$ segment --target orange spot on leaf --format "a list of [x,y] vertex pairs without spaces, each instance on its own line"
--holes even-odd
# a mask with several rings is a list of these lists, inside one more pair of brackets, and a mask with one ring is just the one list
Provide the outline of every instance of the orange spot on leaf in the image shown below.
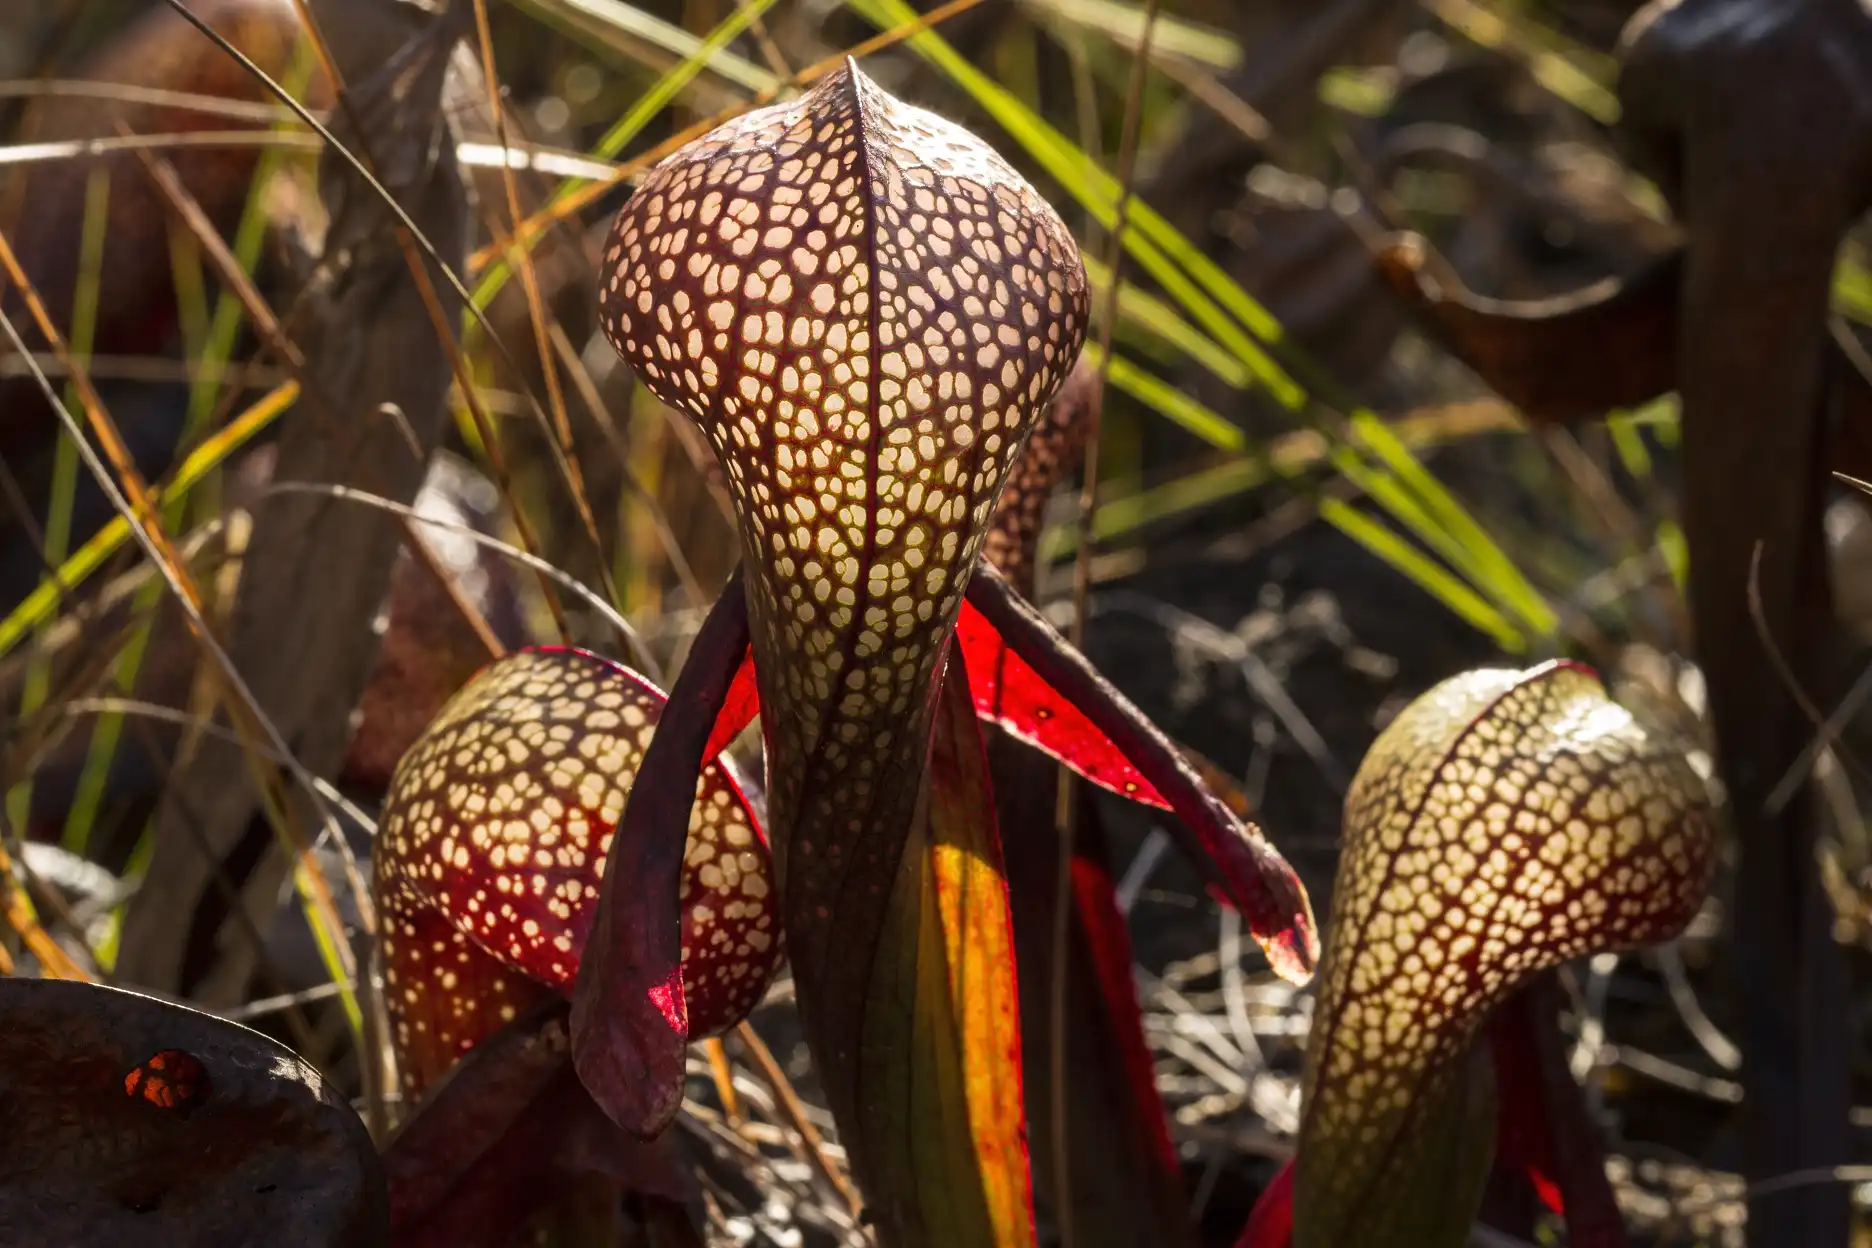
[[125,1094],[165,1110],[192,1109],[205,1103],[210,1093],[210,1080],[206,1069],[199,1059],[182,1050],[162,1050],[128,1072],[124,1078]]

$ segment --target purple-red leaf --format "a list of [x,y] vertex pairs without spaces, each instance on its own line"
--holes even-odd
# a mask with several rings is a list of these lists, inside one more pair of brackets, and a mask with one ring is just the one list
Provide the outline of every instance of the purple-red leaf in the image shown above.
[[438,1080],[384,1148],[383,1157],[389,1188],[392,1233],[400,1242],[418,1228],[435,1207],[446,1200],[475,1162],[498,1143],[569,1059],[565,1001],[547,999],[518,1015],[512,1022],[491,1031],[472,1052]]
[[620,1133],[591,1101],[571,1067],[566,1001],[553,999],[489,1036],[442,1078],[385,1148],[384,1163],[389,1181],[392,1237],[399,1248],[508,1242],[539,1213],[570,1194],[595,1157],[604,1159],[600,1176],[626,1191],[680,1201],[691,1195],[692,1182],[671,1147],[671,1137],[646,1143]]
[[[682,894],[685,851],[705,748],[748,647],[748,615],[739,572],[728,583],[700,629],[642,759],[638,778],[605,864],[601,894],[573,999],[572,1028],[575,1066],[594,1099],[621,1127],[640,1135],[653,1136],[667,1126],[680,1108],[686,1046],[692,1030],[685,997]],[[764,919],[771,909],[764,878],[759,895],[744,899]],[[745,951],[777,954],[777,943],[763,930],[770,949]],[[744,956],[740,943],[727,952]]]
[[1019,597],[999,574],[986,565],[978,568],[968,586],[968,602],[1036,676],[1082,712],[1162,798],[1177,818],[1170,825],[1195,863],[1209,874],[1228,902],[1238,908],[1276,973],[1296,983],[1309,978],[1319,955],[1318,938],[1306,892],[1290,866],[1253,826],[1242,821],[1207,787],[1182,753],[1048,624],[1038,611]]

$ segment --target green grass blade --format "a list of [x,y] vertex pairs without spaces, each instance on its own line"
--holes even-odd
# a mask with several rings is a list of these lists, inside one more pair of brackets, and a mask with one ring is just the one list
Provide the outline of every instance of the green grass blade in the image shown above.
[[[110,171],[107,165],[94,166],[87,179],[81,230],[78,278],[75,288],[69,337],[72,360],[82,367],[92,352],[100,300],[100,280],[110,198]],[[56,443],[43,537],[45,560],[55,566],[65,560],[72,536],[79,463],[78,448],[62,430]],[[36,657],[24,673],[18,713],[21,723],[40,710],[50,691],[50,658]],[[7,790],[6,814],[13,828],[25,828],[30,814],[32,785],[29,777]],[[36,588],[47,592],[55,608],[68,588],[55,573]],[[82,403],[73,383],[68,382],[62,402],[74,413]],[[49,614],[42,627],[52,622]]]
[[1614,449],[1626,471],[1635,478],[1642,480],[1650,478],[1655,470],[1651,454],[1643,439],[1638,422],[1628,414],[1615,414],[1608,416],[1607,426]]
[[1528,650],[1528,640],[1504,615],[1467,586],[1384,525],[1340,500],[1323,500],[1319,509],[1321,517],[1418,585],[1467,622],[1492,638],[1504,651],[1518,654]]
[[[588,44],[602,46],[639,63],[646,46],[686,61],[695,59],[705,40],[683,28],[619,0],[516,0],[516,7]],[[778,84],[775,76],[763,67],[733,54],[720,51],[702,58],[712,73],[750,93],[775,88]]]
[[[1115,388],[1132,396],[1197,437],[1222,450],[1241,451],[1248,447],[1248,437],[1240,428],[1209,408],[1184,394],[1169,383],[1141,368],[1124,357],[1115,355],[1109,361],[1107,380]],[[1097,344],[1087,343],[1083,353],[1094,367],[1099,363],[1102,354]]]
[[[1295,480],[1327,463],[1333,448],[1325,436],[1316,430],[1298,430],[1274,440],[1260,456],[1228,460],[1135,493],[1114,497],[1099,506],[1092,529],[1100,542],[1122,538],[1146,527],[1246,493],[1277,479]],[[1487,401],[1452,405],[1408,415],[1397,421],[1397,433],[1412,448],[1430,448],[1486,433],[1525,433],[1525,428],[1505,404]],[[1042,539],[1040,557],[1049,562],[1070,555],[1075,547],[1075,531],[1070,525],[1049,528]]]
[[1833,285],[1833,306],[1845,316],[1863,325],[1872,325],[1872,274],[1859,259],[1849,253],[1842,255],[1836,268]]
[[[119,514],[58,567],[57,574],[35,589],[0,623],[0,658],[11,651],[25,636],[56,613],[61,593],[73,590],[130,540],[129,524]],[[169,486],[151,493],[159,500],[190,488],[268,426],[296,402],[299,392],[297,383],[288,382],[273,390],[203,443],[182,462]]]
[[1465,570],[1474,584],[1489,587],[1493,596],[1520,617],[1523,623],[1536,635],[1549,635],[1558,628],[1559,617],[1501,548],[1447,490],[1421,464],[1391,428],[1372,411],[1361,409],[1351,416],[1355,436],[1424,506],[1436,531],[1461,551],[1451,562]]
[[[598,159],[610,159],[622,151],[706,67],[720,71],[724,65],[738,63],[754,71],[754,67],[726,53],[724,48],[773,5],[776,0],[744,0],[704,38],[699,39],[674,27],[668,28],[681,36],[680,41],[671,37],[663,46],[680,43],[685,47],[682,60],[651,85],[624,116],[610,128],[589,154]],[[486,309],[511,276],[511,265],[505,259],[489,266],[472,293],[477,307]],[[579,5],[621,9],[653,25],[666,25],[627,6],[578,0]],[[759,80],[739,83],[751,90],[772,89],[779,84],[767,71],[756,71]],[[555,190],[551,203],[561,201],[580,181],[565,178]]]
[[[1220,72],[1239,67],[1243,58],[1239,42],[1225,30],[1161,12],[1156,16],[1151,38],[1152,61],[1162,58],[1188,61]],[[1023,5],[1042,21],[1061,22],[1095,32],[1128,51],[1135,51],[1141,43],[1145,23],[1142,6],[1110,0],[1023,0]]]
[[[1118,298],[1118,313],[1121,326],[1134,327],[1196,363],[1225,383],[1237,389],[1248,389],[1254,379],[1240,360],[1188,322],[1170,305],[1128,282],[1121,282]],[[1111,275],[1106,267],[1091,256],[1084,256],[1084,263],[1094,292],[1109,290]],[[1103,306],[1095,299],[1094,307]]]

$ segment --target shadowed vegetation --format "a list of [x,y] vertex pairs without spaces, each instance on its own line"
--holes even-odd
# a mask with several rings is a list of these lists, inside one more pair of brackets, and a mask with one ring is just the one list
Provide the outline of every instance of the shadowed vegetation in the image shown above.
[[287,1221],[318,1243],[1107,1245],[1844,1245],[1861,1232],[1858,992],[1872,935],[1862,705],[1872,404],[1872,21],[1853,0],[1342,0],[62,0],[0,13],[0,993],[13,1051],[0,1099],[23,1111],[0,1175],[6,1241],[236,1243]]

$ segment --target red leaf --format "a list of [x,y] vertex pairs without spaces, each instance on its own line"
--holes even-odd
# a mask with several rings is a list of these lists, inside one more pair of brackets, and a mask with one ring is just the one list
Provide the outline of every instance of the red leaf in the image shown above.
[[[1072,1242],[1085,1248],[1178,1248],[1194,1243],[1188,1203],[1137,1001],[1130,941],[1116,899],[1097,804],[1080,802],[1071,869],[1072,917],[1063,949],[1056,948],[1054,931],[1060,864],[1056,827],[1057,763],[999,730],[988,732],[988,753],[1000,827],[1024,829],[1003,842],[1020,989],[1025,1089],[1036,1200],[1060,1224],[1072,1221]],[[1053,985],[1060,974],[1066,976],[1064,1048],[1055,1054]]]
[[1058,760],[1086,779],[1116,794],[1168,810],[1171,805],[1137,769],[1118,746],[1079,709],[1039,676],[1028,662],[1013,651],[975,605],[965,600],[956,626],[957,644],[967,660],[972,698],[979,716],[1000,726],[1011,735]]
[[742,658],[703,753],[703,763],[713,761],[747,726],[759,712],[758,688],[751,644]]
[[1569,1243],[1576,1248],[1627,1248],[1624,1220],[1605,1172],[1604,1151],[1567,1062],[1564,1043],[1556,1022],[1561,991],[1554,973],[1549,970],[1505,1001],[1490,1021],[1489,1034],[1500,1099],[1497,1151],[1497,1167],[1521,1171],[1550,1210],[1566,1219]]
[[689,1031],[683,987],[681,886],[687,835],[705,748],[749,644],[746,598],[738,570],[705,619],[642,760],[636,783],[610,847],[597,911],[577,978],[572,1015],[573,1052],[577,1071],[595,1100],[621,1127],[640,1135],[653,1136],[667,1126],[680,1108]]
[[1308,979],[1318,959],[1319,941],[1306,891],[1291,868],[1254,826],[1239,819],[1205,784],[1181,752],[988,565],[978,566],[967,587],[967,601],[1041,680],[1078,708],[1167,802],[1176,817],[1170,825],[1188,855],[1221,886],[1228,901],[1240,909],[1251,934],[1263,948],[1275,972],[1296,983]]
[[1291,1248],[1293,1227],[1293,1204],[1294,1162],[1289,1159],[1262,1193],[1235,1248]]

